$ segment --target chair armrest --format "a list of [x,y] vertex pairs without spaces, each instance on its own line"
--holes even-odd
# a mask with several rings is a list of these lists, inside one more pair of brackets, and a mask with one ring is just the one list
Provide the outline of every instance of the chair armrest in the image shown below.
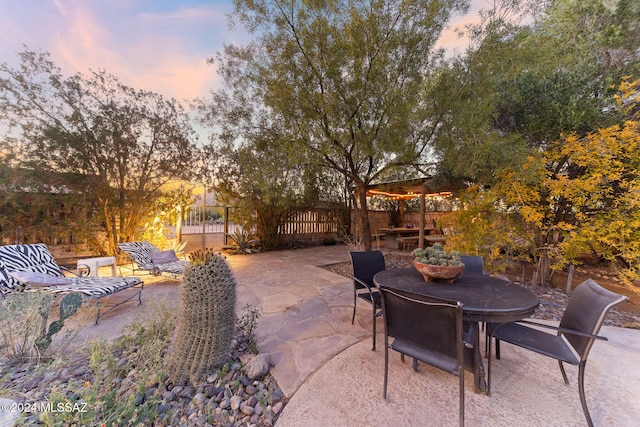
[[529,324],[549,329],[555,330],[561,332],[565,334],[575,335],[602,340],[604,341],[608,341],[607,337],[591,334],[584,332],[567,328],[553,326],[531,321],[522,320],[515,323],[520,323]]
[[[82,274],[78,274],[75,272],[63,266],[59,266],[63,273],[63,276],[65,272],[66,273],[70,274],[75,277],[83,277],[83,275]],[[90,271],[89,266],[82,264],[78,264],[78,267],[82,267],[87,269],[87,276],[88,276]]]
[[373,292],[370,286],[366,283],[352,275],[348,275],[350,278],[362,285],[370,292],[368,293],[373,293]]

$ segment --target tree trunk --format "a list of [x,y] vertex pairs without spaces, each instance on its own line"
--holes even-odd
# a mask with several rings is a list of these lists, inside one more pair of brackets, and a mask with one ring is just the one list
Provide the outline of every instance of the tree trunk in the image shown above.
[[179,245],[182,241],[182,235],[183,217],[183,213],[185,210],[182,206],[178,206],[178,211],[176,219],[176,244]]
[[363,250],[368,251],[372,250],[371,232],[368,213],[368,209],[366,195],[366,188],[364,183],[360,181],[356,186],[356,197],[359,203],[358,215],[362,228],[362,242]]

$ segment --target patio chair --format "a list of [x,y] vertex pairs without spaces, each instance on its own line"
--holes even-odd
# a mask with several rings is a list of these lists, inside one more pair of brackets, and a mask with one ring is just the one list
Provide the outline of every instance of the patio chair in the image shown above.
[[[462,303],[419,295],[411,292],[395,290],[381,286],[380,291],[382,300],[385,336],[385,361],[383,397],[386,401],[388,378],[388,350],[392,349],[400,353],[402,362],[406,354],[414,359],[414,371],[418,360],[455,375],[459,377],[459,425],[464,426],[464,348],[474,348],[475,328],[463,336]],[[389,338],[394,338],[393,342],[389,343]]]
[[[47,292],[57,296],[75,292],[97,301],[97,310],[96,325],[102,316],[120,305],[137,297],[139,304],[141,304],[141,294],[144,283],[137,277],[81,277],[70,271],[58,265],[45,244],[24,244],[0,246],[0,292],[2,296],[25,291],[32,291]],[[135,288],[136,292],[119,302],[107,305],[101,305],[101,298],[108,296],[129,288]],[[62,272],[65,271],[74,277],[66,277]],[[108,307],[106,311],[101,310]]]
[[386,269],[384,256],[381,251],[365,251],[361,252],[349,252],[352,261],[353,273],[352,277],[354,286],[354,305],[352,319],[354,325],[356,309],[356,305],[358,298],[363,300],[372,305],[373,337],[373,345],[372,350],[376,350],[376,318],[382,315],[382,308],[380,296],[376,286],[373,282],[373,276],[377,273]]
[[[584,414],[589,426],[593,426],[586,402],[584,387],[584,375],[588,355],[596,339],[607,340],[606,338],[598,335],[607,313],[614,306],[629,299],[625,296],[619,295],[603,288],[591,279],[587,279],[577,287],[570,298],[558,328],[544,324],[528,321],[522,321],[494,326],[490,332],[490,337],[496,338],[496,359],[500,358],[498,342],[504,341],[549,357],[557,359],[565,384],[569,384],[563,364],[565,362],[578,366],[578,387],[580,399]],[[491,346],[489,346],[488,357],[488,395],[491,387]],[[540,328],[555,330],[556,334],[548,333],[542,330],[526,326],[527,323]]]
[[127,255],[131,262],[132,275],[136,270],[145,271],[154,276],[158,276],[164,273],[173,279],[177,279],[179,275],[183,274],[186,267],[191,264],[188,261],[179,259],[173,250],[161,251],[149,241],[145,240],[136,242],[127,242],[118,244],[118,248]]
[[467,255],[460,255],[460,261],[464,264],[464,268],[463,273],[472,274],[485,274],[483,258],[481,256]]

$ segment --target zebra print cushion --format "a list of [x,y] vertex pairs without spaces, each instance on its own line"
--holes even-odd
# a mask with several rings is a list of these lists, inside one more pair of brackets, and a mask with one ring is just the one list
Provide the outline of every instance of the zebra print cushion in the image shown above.
[[182,261],[177,261],[158,264],[154,264],[154,268],[156,268],[161,272],[169,273],[178,275],[183,273],[186,268],[191,263],[187,261]]
[[38,244],[24,244],[0,246],[0,290],[7,292],[16,291],[20,291],[24,289],[24,285],[16,280],[7,273],[10,271],[22,271],[44,273],[56,277],[64,277],[60,268],[49,251],[45,244],[40,243]]
[[[43,273],[55,277],[64,277],[63,273],[46,246],[42,244],[26,244],[22,245],[12,245],[0,246],[0,293],[6,293],[17,292],[25,290],[25,285],[12,277],[9,273],[16,272],[30,272]],[[83,277],[81,278],[66,278],[72,283],[38,287],[38,290],[50,291],[54,293],[78,292],[90,297],[100,297],[112,294],[120,290],[134,286],[142,282],[138,277],[116,278]]]
[[185,268],[191,263],[187,261],[175,261],[163,263],[154,263],[152,259],[152,254],[158,253],[161,251],[148,241],[144,240],[145,241],[121,243],[117,246],[130,256],[138,266],[139,269],[151,271],[155,269],[160,272],[169,273],[178,275],[183,273]]
[[38,288],[39,290],[46,289],[54,293],[78,292],[89,297],[98,298],[116,293],[121,290],[126,289],[141,283],[140,278],[134,277],[83,277],[81,278],[71,278],[73,283],[68,285],[59,285],[46,288]]
[[150,242],[146,240],[136,242],[127,242],[118,244],[119,249],[120,249],[132,258],[139,267],[146,270],[151,270],[154,266],[151,256],[152,253],[159,252],[159,249]]

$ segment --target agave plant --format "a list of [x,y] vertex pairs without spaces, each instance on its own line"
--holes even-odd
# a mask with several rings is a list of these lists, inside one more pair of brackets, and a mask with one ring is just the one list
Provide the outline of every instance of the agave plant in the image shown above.
[[253,237],[249,232],[245,230],[240,228],[236,228],[235,233],[228,235],[234,244],[225,245],[221,248],[228,252],[235,253],[248,254],[255,253],[259,252],[259,241],[253,238]]

